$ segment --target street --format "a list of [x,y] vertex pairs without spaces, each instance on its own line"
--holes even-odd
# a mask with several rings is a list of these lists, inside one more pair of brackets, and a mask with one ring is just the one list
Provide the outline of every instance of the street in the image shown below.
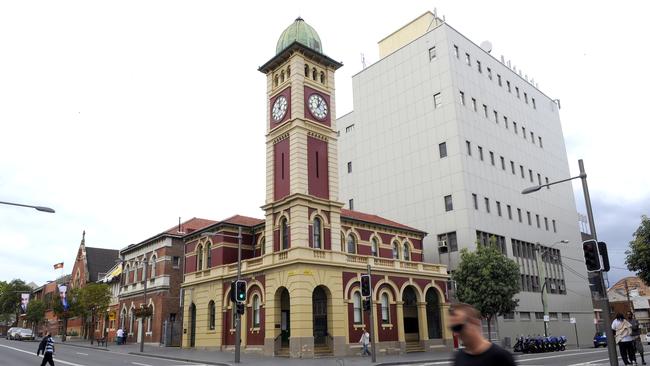
[[[185,362],[160,359],[119,353],[57,344],[55,346],[54,365],[85,366],[116,366],[120,365],[139,366],[200,366],[200,364],[194,364]],[[29,342],[9,341],[4,339],[0,339],[0,366],[40,365],[42,357],[36,357],[36,351],[38,347],[38,342]]]
[[[565,366],[602,366],[609,365],[607,353],[605,349],[575,349],[561,352],[534,354],[517,354],[515,358],[518,365],[525,366],[550,365]],[[418,363],[410,364],[413,366],[451,365],[453,363],[445,360],[440,362]],[[622,361],[619,363],[622,365]]]

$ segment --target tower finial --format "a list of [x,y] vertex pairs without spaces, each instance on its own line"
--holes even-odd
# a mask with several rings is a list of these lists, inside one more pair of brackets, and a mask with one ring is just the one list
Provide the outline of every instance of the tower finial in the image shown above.
[[85,230],[84,229],[82,233],[82,237],[81,244],[84,245],[85,245]]

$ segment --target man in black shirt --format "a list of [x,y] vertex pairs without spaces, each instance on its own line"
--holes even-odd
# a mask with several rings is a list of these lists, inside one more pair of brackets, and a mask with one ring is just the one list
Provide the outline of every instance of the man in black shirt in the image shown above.
[[458,335],[466,348],[460,350],[455,354],[454,361],[454,366],[516,366],[513,357],[509,352],[490,342],[483,337],[481,322],[481,314],[475,308],[470,305],[461,303],[451,305],[449,312],[450,327],[453,332]]

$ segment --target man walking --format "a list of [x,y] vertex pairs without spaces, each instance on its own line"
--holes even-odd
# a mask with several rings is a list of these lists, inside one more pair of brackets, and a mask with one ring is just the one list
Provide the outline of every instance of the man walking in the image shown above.
[[465,348],[456,352],[454,359],[454,366],[515,366],[514,358],[509,352],[490,342],[483,337],[480,312],[471,305],[463,303],[452,304],[449,310],[451,329],[455,334],[459,336],[465,346]]
[[360,339],[359,342],[362,346],[363,347],[362,356],[366,356],[366,355],[370,356],[371,354],[368,348],[370,341],[370,336],[368,332],[367,332],[365,328],[362,329],[362,334]]
[[124,332],[122,328],[119,328],[116,333],[117,339],[117,344],[119,345],[123,344],[123,340]]
[[634,337],[633,345],[635,353],[637,352],[641,355],[642,365],[646,365],[644,357],[644,351],[642,341],[641,342],[640,326],[639,322],[631,311],[628,311],[627,315],[627,319],[631,326],[631,332],[630,336]]
[[42,351],[44,356],[42,361],[41,366],[45,366],[48,362],[50,366],[54,366],[53,358],[54,348],[54,343],[50,333],[48,332],[42,340],[39,345],[37,352],[37,357]]

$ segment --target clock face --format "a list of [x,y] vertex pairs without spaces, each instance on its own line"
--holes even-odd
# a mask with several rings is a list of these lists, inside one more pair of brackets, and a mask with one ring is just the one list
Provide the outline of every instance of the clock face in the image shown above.
[[321,120],[325,119],[328,113],[328,107],[325,99],[321,96],[317,94],[312,94],[308,99],[308,103],[309,109],[312,115],[316,118]]
[[281,121],[284,117],[287,111],[288,106],[288,102],[285,96],[279,96],[275,101],[272,110],[272,116],[273,120],[277,122]]

